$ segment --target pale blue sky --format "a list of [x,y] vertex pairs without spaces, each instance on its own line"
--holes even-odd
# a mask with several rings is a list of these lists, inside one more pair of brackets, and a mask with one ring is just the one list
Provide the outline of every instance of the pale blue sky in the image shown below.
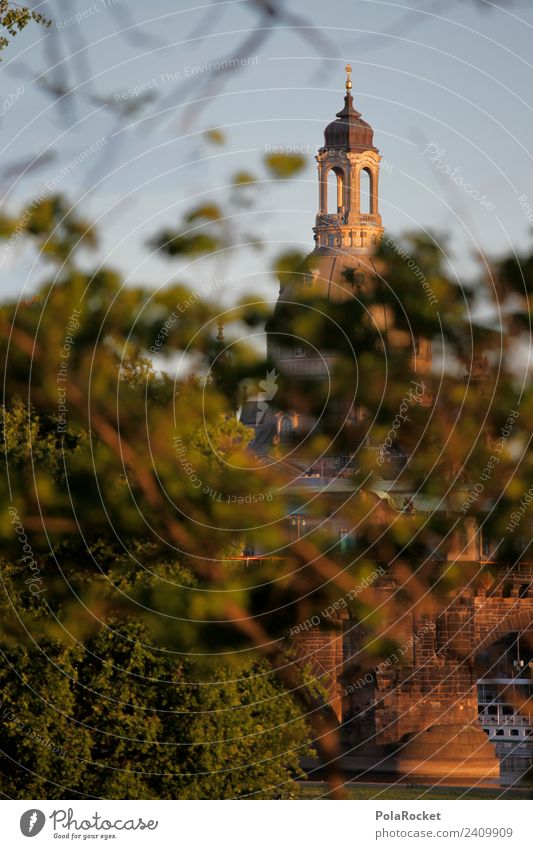
[[[472,273],[471,256],[479,249],[490,254],[531,244],[526,203],[533,204],[531,139],[533,132],[531,45],[533,38],[532,3],[498,5],[478,2],[382,2],[378,0],[288,0],[283,7],[321,32],[280,25],[257,46],[243,52],[241,46],[259,21],[254,1],[203,5],[171,0],[144,2],[110,0],[76,0],[39,6],[57,20],[53,35],[34,26],[17,38],[4,55],[1,69],[2,99],[14,94],[22,82],[25,91],[1,110],[2,170],[47,149],[55,153],[55,159],[14,185],[13,177],[3,177],[1,192],[8,209],[42,190],[73,158],[103,137],[101,149],[58,183],[83,213],[100,219],[103,259],[134,280],[159,285],[170,279],[190,280],[195,286],[226,270],[223,264],[173,262],[149,256],[144,244],[162,225],[173,225],[195,196],[220,200],[230,173],[243,168],[255,171],[267,145],[321,146],[323,129],[342,105],[345,62],[352,63],[356,105],[375,129],[375,142],[387,163],[381,179],[381,211],[386,228],[395,233],[417,226],[451,234],[450,247],[462,276]],[[275,250],[294,245],[311,249],[317,193],[315,165],[311,155],[309,167],[294,181],[260,186],[253,211],[242,222],[242,231],[260,235]],[[268,252],[243,252],[232,269],[235,280],[224,289],[227,299],[247,290],[274,299],[278,286],[268,273]],[[118,127],[116,114],[97,101],[149,83],[157,98]],[[16,250],[9,254],[0,273],[3,294],[38,285],[31,257]],[[189,70],[226,57],[252,60],[237,72],[225,75],[223,85],[208,89],[209,74]],[[35,77],[46,69],[48,80],[79,88],[61,112]],[[200,139],[203,130],[215,126],[224,128],[228,144],[223,148],[210,148]],[[441,150],[440,167],[455,171],[458,186],[422,153],[429,143]],[[183,101],[209,98],[186,127]],[[119,30],[143,21],[144,41],[135,40],[135,29]],[[462,179],[479,198],[485,196],[484,203],[466,193]],[[85,9],[80,23],[64,21]],[[139,103],[129,92],[128,104]]]

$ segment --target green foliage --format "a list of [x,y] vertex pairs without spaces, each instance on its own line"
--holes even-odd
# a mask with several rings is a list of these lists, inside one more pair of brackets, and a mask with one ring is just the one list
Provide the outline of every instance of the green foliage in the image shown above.
[[219,206],[213,203],[207,203],[194,208],[184,217],[187,222],[192,222],[197,220],[218,221],[224,216]]
[[[276,682],[266,664],[249,660],[230,667],[220,661],[202,681],[202,667],[160,646],[146,616],[118,614],[112,610],[124,592],[134,601],[142,590],[152,589],[164,579],[172,583],[185,577],[176,566],[160,569],[157,577],[144,575],[126,562],[109,573],[110,583],[102,583],[98,599],[109,607],[105,618],[80,645],[66,629],[55,639],[47,625],[58,612],[40,606],[24,584],[24,567],[1,563],[4,593],[0,607],[5,632],[1,641],[0,688],[2,693],[3,741],[0,759],[0,790],[12,798],[82,798],[86,796],[129,799],[171,798],[292,798],[298,793],[293,777],[300,775],[299,757],[308,750],[308,731],[291,696]],[[72,588],[80,589],[89,574],[77,571],[69,576]],[[46,571],[54,569],[50,558]]]
[[9,240],[14,246],[21,236],[26,236],[42,258],[54,261],[70,261],[74,251],[81,247],[95,248],[96,244],[96,235],[94,229],[85,221],[73,212],[71,206],[63,197],[55,195],[43,198],[38,197],[23,210],[17,218],[0,213],[0,237]]
[[253,185],[256,181],[254,175],[249,172],[245,171],[238,171],[233,177],[233,184],[236,186]]
[[306,256],[299,251],[295,250],[290,250],[279,255],[274,259],[273,268],[274,272],[279,279],[281,289],[287,283],[295,279],[297,280],[299,275],[302,276],[308,271],[306,259]]
[[[124,286],[120,275],[104,267],[92,273],[78,262],[76,247],[96,244],[95,232],[55,197],[0,222],[5,241],[17,233],[55,265],[56,272],[29,304],[6,303],[0,312],[0,354],[7,380],[3,425],[2,497],[17,513],[47,584],[45,593],[29,593],[20,542],[9,513],[0,520],[5,595],[2,682],[10,712],[18,705],[23,723],[34,721],[40,743],[10,726],[6,757],[22,763],[15,780],[16,794],[67,796],[228,798],[293,794],[299,754],[332,738],[330,714],[312,680],[329,683],[287,649],[285,635],[295,625],[324,614],[378,566],[401,585],[401,604],[424,612],[472,579],[468,564],[451,565],[435,588],[433,571],[448,555],[465,500],[485,470],[512,409],[521,408],[510,438],[498,451],[498,474],[485,475],[483,493],[468,509],[469,516],[503,541],[495,557],[507,565],[524,545],[505,529],[533,475],[533,459],[524,450],[533,428],[533,395],[518,385],[515,352],[529,309],[528,290],[517,299],[519,278],[529,275],[530,257],[495,262],[501,300],[483,277],[466,291],[456,282],[434,238],[410,233],[398,241],[386,236],[368,272],[346,269],[347,301],[327,298],[299,251],[287,251],[273,262],[287,297],[269,320],[272,344],[298,339],[329,362],[327,382],[286,373],[278,382],[247,334],[265,319],[265,306],[247,298],[224,315],[229,348],[218,338],[219,308],[195,290],[178,283],[156,293],[150,285]],[[305,507],[309,530],[300,539],[288,518],[302,509],[303,493],[294,486],[292,446],[277,446],[278,465],[249,453],[250,432],[234,417],[245,384],[254,386],[276,410],[297,409],[302,449],[319,463],[327,453],[352,460],[345,492],[334,505],[335,520],[356,533],[349,552],[324,530],[323,516],[331,514],[330,493],[315,493]],[[217,203],[208,200],[183,215],[179,230],[156,235],[153,243],[168,255],[207,256],[240,243],[243,182]],[[383,445],[403,404],[408,411],[408,426],[395,429],[393,450],[424,509],[404,511],[385,487],[399,470],[393,457],[385,468],[378,453],[353,447]],[[373,588],[350,600],[350,615],[365,622],[372,645],[366,656],[375,661],[395,648],[394,628],[384,637]],[[435,338],[443,366],[440,374],[420,370],[420,345]],[[492,320],[472,322],[471,309],[481,297],[492,310]],[[270,554],[261,560],[240,556],[246,541]],[[63,369],[67,411],[61,419],[58,375]],[[63,739],[69,761],[41,741]],[[42,650],[51,661],[50,687],[38,662]],[[424,384],[424,401],[408,395],[414,379]],[[305,430],[305,420],[320,418],[321,428]],[[50,783],[59,773],[68,790]]]
[[214,235],[207,233],[177,234],[172,231],[164,230],[160,235],[149,244],[154,248],[159,249],[171,257],[183,255],[192,257],[199,256],[215,252],[223,248],[225,243],[222,239]]
[[0,51],[4,49],[9,45],[10,39],[8,36],[14,37],[26,27],[32,21],[40,24],[47,28],[51,27],[51,21],[43,15],[30,7],[11,2],[8,0],[0,0],[0,26],[7,31],[8,35],[0,34]]
[[207,141],[215,145],[223,145],[225,142],[225,135],[221,129],[215,128],[206,131],[205,136]]
[[[302,757],[315,745],[326,762],[335,763],[336,723],[327,704],[331,683],[315,656],[302,658],[297,640],[288,645],[287,632],[316,617],[331,639],[339,636],[334,612],[345,609],[369,636],[362,663],[373,664],[394,651],[402,635],[382,625],[389,614],[372,587],[352,593],[377,568],[397,585],[401,614],[426,613],[478,577],[479,567],[452,549],[465,515],[498,542],[493,561],[507,567],[528,556],[533,518],[517,512],[533,478],[533,458],[528,448],[533,427],[533,392],[523,377],[530,324],[533,255],[501,257],[470,287],[461,286],[445,257],[446,240],[417,232],[385,237],[369,263],[345,270],[346,300],[330,297],[299,250],[284,251],[271,264],[286,299],[268,318],[272,344],[293,352],[295,369],[279,376],[254,343],[267,315],[266,305],[249,296],[224,315],[229,348],[218,334],[217,290],[205,298],[200,271],[190,287],[178,282],[156,292],[151,284],[129,285],[109,267],[88,268],[87,257],[97,244],[96,230],[61,197],[40,195],[15,214],[0,214],[0,237],[11,249],[28,247],[42,260],[47,279],[31,302],[7,301],[0,311],[0,354],[4,383],[0,493],[8,509],[0,516],[1,572],[0,698],[3,717],[0,791],[13,798],[293,798]],[[258,250],[261,240],[241,227],[261,188],[302,174],[307,159],[299,154],[270,153],[262,159],[263,175],[240,168],[228,177],[226,190],[195,204],[148,243],[164,256],[230,261],[241,246]],[[261,400],[250,415],[296,410],[295,445],[278,445],[260,459],[247,450],[253,432],[236,420],[235,411],[250,387]],[[51,25],[35,10],[0,0],[0,50],[31,21]],[[312,486],[327,455],[347,464],[330,494]],[[327,381],[299,374],[298,365],[309,351],[327,370]],[[414,495],[408,510],[393,490],[400,473]],[[353,533],[349,547],[324,525],[325,516]],[[202,139],[217,148],[226,142],[223,131],[213,127]],[[430,339],[441,371],[423,369]],[[316,458],[307,477],[299,475],[296,459]],[[481,575],[489,593],[498,576],[493,566]],[[142,97],[123,106],[123,117],[144,102]],[[244,557],[244,544],[268,555]],[[294,517],[305,511],[305,534]],[[485,320],[471,319],[481,305]],[[424,395],[412,395],[415,378]],[[390,452],[375,450],[390,440]]]
[[264,159],[264,163],[270,175],[275,179],[287,179],[294,176],[306,167],[307,160],[302,154],[292,153],[270,153],[265,155]]
[[[105,529],[104,514],[97,520],[94,486],[90,481],[93,462],[107,464],[105,480],[107,515],[123,532],[128,527],[127,488],[122,485],[121,462],[109,464],[113,456],[85,433],[68,428],[58,445],[54,417],[34,414],[17,398],[3,416],[4,455],[25,531],[33,526],[23,489],[35,474],[50,517],[58,509],[64,516],[68,502],[63,496],[68,468],[68,493],[75,496],[76,514],[86,524],[84,541],[71,534],[56,534],[53,557],[38,534],[30,534],[32,554],[45,581],[37,594],[26,585],[31,574],[9,520],[2,535],[14,543],[12,562],[4,558],[1,567],[3,590],[0,614],[3,622],[0,674],[5,726],[1,774],[0,789],[14,797],[74,798],[89,795],[106,798],[293,798],[298,792],[293,778],[300,774],[299,757],[309,750],[309,730],[294,699],[284,689],[265,662],[222,659],[202,664],[175,651],[177,644],[196,653],[205,638],[205,651],[213,644],[208,621],[220,608],[220,598],[208,600],[189,568],[163,560],[161,548],[140,538],[141,526],[134,526],[135,538],[125,541],[129,554],[125,556]],[[250,433],[231,416],[211,418],[207,431],[185,415],[181,432],[195,469],[212,484],[214,468],[222,486],[233,486],[224,471],[227,460],[236,461]],[[142,392],[136,375],[126,386],[131,413]],[[191,487],[186,476],[170,493],[183,504]],[[191,383],[183,405],[190,410],[195,390]],[[203,638],[198,633],[199,620],[207,622]],[[163,455],[158,456],[158,467],[165,478]],[[59,287],[54,294],[59,301],[65,290]]]

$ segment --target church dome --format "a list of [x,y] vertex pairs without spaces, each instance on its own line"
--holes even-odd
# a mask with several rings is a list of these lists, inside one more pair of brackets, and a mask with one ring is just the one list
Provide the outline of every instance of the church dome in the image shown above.
[[341,149],[349,151],[376,149],[373,144],[373,128],[361,118],[361,114],[354,107],[352,94],[347,90],[343,109],[337,114],[337,118],[326,127],[324,134],[324,148],[330,148]]

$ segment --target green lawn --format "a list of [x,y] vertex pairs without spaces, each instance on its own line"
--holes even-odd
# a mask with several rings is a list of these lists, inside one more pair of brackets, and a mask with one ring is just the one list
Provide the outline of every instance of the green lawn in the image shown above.
[[[427,799],[434,800],[457,799],[493,799],[502,798],[515,800],[520,799],[531,799],[533,795],[532,789],[527,787],[515,788],[487,788],[443,787],[396,785],[392,787],[388,784],[360,784],[353,783],[345,785],[347,799],[370,800],[406,800]],[[304,799],[327,798],[328,785],[324,782],[302,782],[302,795]]]

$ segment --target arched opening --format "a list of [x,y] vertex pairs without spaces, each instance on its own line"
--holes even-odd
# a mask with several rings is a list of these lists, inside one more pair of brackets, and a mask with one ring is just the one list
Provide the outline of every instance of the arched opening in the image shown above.
[[477,690],[478,700],[478,722],[496,748],[496,755],[500,761],[500,784],[522,783],[533,765],[533,723],[529,706],[533,693],[533,681],[531,677],[532,657],[532,631],[510,632],[481,650],[476,657],[476,666],[478,670]]
[[280,427],[280,441],[282,444],[286,444],[290,443],[292,435],[293,430],[291,418],[288,416],[284,416],[281,420]]
[[367,168],[362,168],[360,175],[360,212],[364,214],[369,214],[373,212],[373,177],[370,170]]
[[352,548],[353,542],[353,538],[350,529],[346,528],[341,528],[339,532],[339,547],[342,553],[346,553]]
[[330,169],[327,174],[326,195],[326,208],[328,214],[337,214],[341,211],[343,206],[344,180],[342,172],[338,169]]

